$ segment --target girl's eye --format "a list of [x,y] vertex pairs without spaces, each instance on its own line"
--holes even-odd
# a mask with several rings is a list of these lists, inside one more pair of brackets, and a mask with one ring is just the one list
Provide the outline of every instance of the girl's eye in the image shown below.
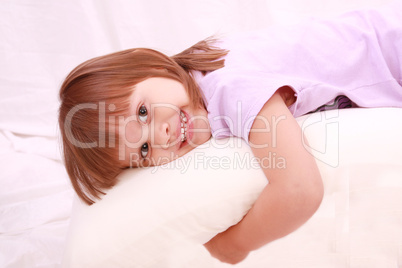
[[145,105],[142,105],[139,109],[139,114],[138,116],[140,120],[144,123],[148,122],[147,121],[147,107],[146,109]]
[[148,143],[144,143],[141,147],[141,156],[144,158],[146,158],[148,154],[148,148],[149,150],[148,145]]

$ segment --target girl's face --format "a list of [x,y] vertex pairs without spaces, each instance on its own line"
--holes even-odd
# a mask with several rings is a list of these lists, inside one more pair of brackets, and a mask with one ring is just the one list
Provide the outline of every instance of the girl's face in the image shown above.
[[157,165],[165,164],[187,153],[197,146],[206,142],[211,137],[211,131],[207,116],[207,111],[202,107],[194,108],[184,87],[180,82],[166,78],[155,77],[146,79],[136,85],[130,100],[131,104],[130,117],[126,119],[121,133],[125,134],[122,138],[124,139],[125,149],[123,156],[130,167]]

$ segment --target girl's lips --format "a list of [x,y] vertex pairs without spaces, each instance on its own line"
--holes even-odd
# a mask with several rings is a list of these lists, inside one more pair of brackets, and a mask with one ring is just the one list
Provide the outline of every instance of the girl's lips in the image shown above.
[[[193,134],[190,130],[191,128],[192,130],[192,124],[189,119],[190,117],[188,113],[182,110],[180,110],[179,117],[179,123],[177,128],[178,130],[177,140],[179,145],[178,147],[179,149],[187,145],[190,139],[192,138]],[[183,128],[186,128],[182,134],[182,125],[183,123]],[[183,139],[183,134],[185,135],[184,141],[182,141]],[[185,119],[181,118],[183,117],[183,114]]]
[[179,149],[185,146],[186,144],[187,146],[187,140],[186,140],[182,142],[180,142],[180,144]]
[[190,117],[188,113],[184,111],[182,111],[186,118],[187,128],[185,135],[186,133],[186,141],[191,140],[193,135],[193,134],[192,130],[193,126],[192,122],[190,121]]
[[[176,141],[177,141],[179,149],[183,147],[186,143],[187,139],[187,132],[185,129],[187,124],[188,118],[187,114],[182,110],[179,111],[177,130]],[[184,142],[183,140],[184,138]]]

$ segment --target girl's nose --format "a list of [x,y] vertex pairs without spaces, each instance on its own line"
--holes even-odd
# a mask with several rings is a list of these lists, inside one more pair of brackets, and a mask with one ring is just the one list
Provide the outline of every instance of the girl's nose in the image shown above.
[[170,128],[168,123],[161,123],[159,127],[158,126],[155,132],[155,143],[159,146],[160,146],[164,149],[165,149],[169,148],[170,144]]

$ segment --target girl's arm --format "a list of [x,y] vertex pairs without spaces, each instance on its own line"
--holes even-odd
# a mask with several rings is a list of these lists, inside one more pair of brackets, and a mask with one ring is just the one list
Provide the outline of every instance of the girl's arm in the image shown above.
[[[259,159],[264,172],[269,181],[254,205],[246,215],[238,224],[219,234],[204,245],[212,255],[225,263],[237,263],[244,259],[249,252],[286,235],[295,230],[308,220],[318,208],[323,197],[323,186],[319,171],[313,157],[305,148],[302,141],[303,137],[301,129],[286,105],[286,97],[291,89],[286,87],[280,89],[269,99],[260,112],[252,127],[249,138],[249,142],[255,156]],[[270,155],[283,160],[280,167],[268,166],[266,160]]]

